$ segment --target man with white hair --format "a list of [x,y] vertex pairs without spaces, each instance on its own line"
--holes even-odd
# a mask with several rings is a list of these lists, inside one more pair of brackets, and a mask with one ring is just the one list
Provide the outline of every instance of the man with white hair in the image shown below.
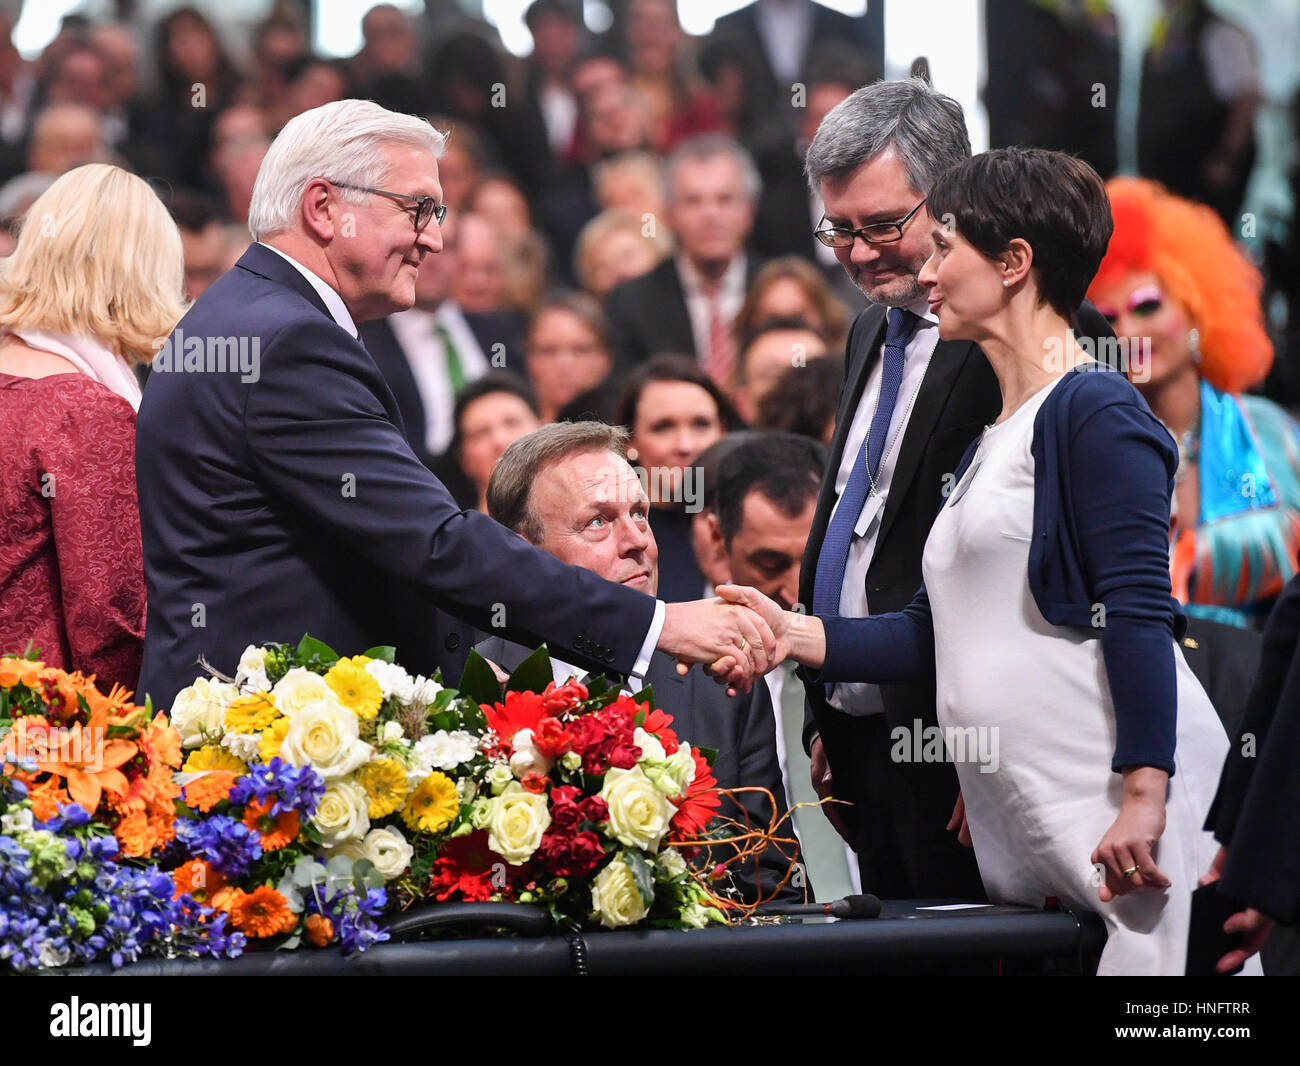
[[456,680],[471,643],[462,623],[531,643],[547,641],[573,663],[643,676],[655,646],[683,660],[709,662],[735,656],[729,679],[744,684],[767,666],[772,633],[749,613],[716,602],[664,605],[644,593],[560,563],[479,513],[462,511],[406,444],[395,399],[357,336],[356,324],[413,306],[419,263],[442,247],[438,222],[445,214],[436,160],[445,138],[427,123],[365,101],[344,100],[305,112],[289,122],[273,143],[257,176],[250,207],[251,245],[236,266],[208,289],[161,345],[137,420],[137,469],[149,605],[140,694],[165,707],[196,675],[198,657],[229,671],[248,642],[295,641],[306,631],[346,654],[391,643],[407,668]]
[[605,301],[616,355],[624,366],[636,365],[659,353],[672,352],[694,355],[719,386],[730,389],[735,361],[735,343],[731,326],[759,265],[743,250],[754,221],[762,181],[748,153],[735,141],[722,134],[699,134],[683,139],[672,151],[665,165],[668,204],[666,218],[679,252],[643,276],[614,287]]

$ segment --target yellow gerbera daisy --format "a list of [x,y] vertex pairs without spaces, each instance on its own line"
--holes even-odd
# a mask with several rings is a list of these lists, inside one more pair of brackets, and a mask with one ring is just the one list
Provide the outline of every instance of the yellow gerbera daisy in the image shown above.
[[245,763],[227,750],[217,745],[205,745],[191,752],[182,769],[187,773],[209,770],[228,770],[240,775],[247,774],[248,768]]
[[275,707],[273,696],[269,693],[251,693],[236,698],[227,708],[224,715],[226,729],[239,734],[257,733],[269,727],[279,715]]
[[268,728],[262,730],[259,745],[259,759],[265,764],[269,764],[273,758],[279,754],[281,745],[286,735],[290,725],[290,719],[286,717],[279,717],[272,722]]
[[459,812],[459,800],[454,782],[443,773],[435,771],[426,777],[409,797],[400,817],[411,830],[435,833],[447,827]]
[[382,692],[378,681],[361,666],[349,659],[340,659],[324,676],[324,680],[336,695],[342,705],[353,711],[359,719],[367,720],[375,717],[382,703]]
[[406,774],[402,765],[394,758],[382,757],[369,762],[356,771],[355,777],[365,790],[369,798],[368,816],[374,821],[391,814],[400,809],[407,792]]

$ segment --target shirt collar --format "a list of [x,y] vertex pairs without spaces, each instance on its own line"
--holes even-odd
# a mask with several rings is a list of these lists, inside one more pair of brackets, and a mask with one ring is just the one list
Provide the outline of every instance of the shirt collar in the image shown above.
[[340,295],[316,274],[279,249],[263,242],[259,242],[291,264],[309,283],[321,298],[336,323],[347,331],[354,339],[358,337],[358,330]]
[[[745,284],[746,256],[741,252],[734,256],[720,280],[717,291],[719,296],[725,297],[738,292],[743,295]],[[685,292],[689,295],[704,295],[706,291],[701,276],[685,255],[678,255],[675,259]]]

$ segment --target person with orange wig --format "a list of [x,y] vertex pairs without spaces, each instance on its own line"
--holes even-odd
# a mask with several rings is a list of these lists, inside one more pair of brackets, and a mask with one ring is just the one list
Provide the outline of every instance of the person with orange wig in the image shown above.
[[1159,184],[1140,178],[1114,178],[1107,184],[1115,232],[1087,296],[1115,328],[1130,378],[1179,444],[1180,461],[1176,479],[1171,530],[1171,572],[1174,595],[1186,605],[1188,614],[1243,627],[1260,626],[1286,581],[1296,572],[1300,537],[1300,426],[1272,401],[1245,393],[1264,380],[1274,355],[1263,321],[1260,275],[1212,209],[1174,195]]

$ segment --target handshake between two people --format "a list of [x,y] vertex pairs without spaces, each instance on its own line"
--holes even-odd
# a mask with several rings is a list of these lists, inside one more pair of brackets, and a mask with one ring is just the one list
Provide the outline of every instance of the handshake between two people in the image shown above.
[[684,675],[692,663],[703,663],[713,679],[728,686],[729,693],[748,692],[756,680],[788,658],[815,668],[821,666],[825,652],[824,632],[819,618],[783,609],[774,601],[752,587],[725,584],[717,587],[715,599],[666,604],[665,621],[657,647],[678,660],[678,671]]

